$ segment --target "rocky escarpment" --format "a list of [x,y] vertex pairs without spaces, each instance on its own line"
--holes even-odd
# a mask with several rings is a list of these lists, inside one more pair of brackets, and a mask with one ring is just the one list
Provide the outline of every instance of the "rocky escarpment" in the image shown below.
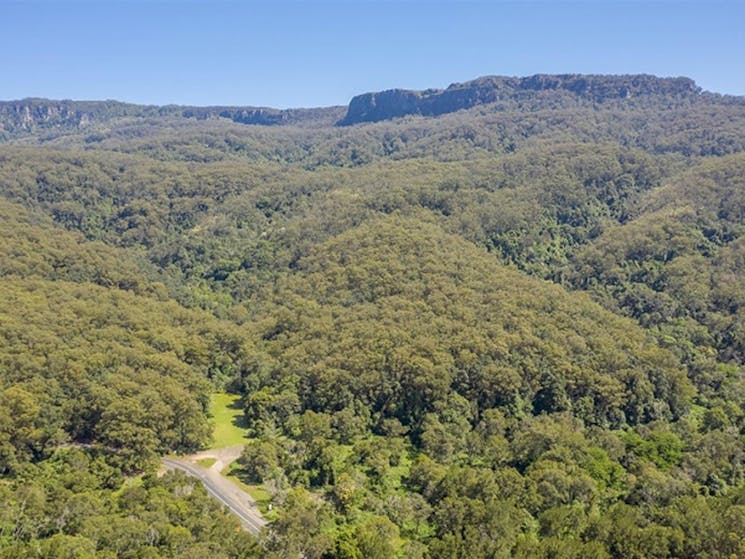
[[0,102],[0,132],[14,137],[36,132],[77,130],[85,128],[95,123],[100,123],[123,117],[145,118],[162,117],[196,119],[225,118],[241,124],[262,125],[279,125],[328,120],[330,124],[343,115],[343,107],[280,110],[269,108],[218,106],[210,107],[138,105],[113,101],[86,101],[54,100],[31,98],[22,100]]
[[60,101],[44,99],[29,98],[24,100],[0,102],[0,129],[10,133],[18,133],[57,128],[82,128],[92,123],[130,115],[143,115],[148,112],[153,112],[154,107],[147,107],[113,101],[74,101],[64,100]]
[[521,103],[531,103],[533,107],[549,106],[555,108],[555,103],[582,100],[594,102],[654,96],[680,98],[698,96],[702,90],[689,78],[660,78],[648,75],[608,76],[590,75],[535,75],[525,78],[492,76],[452,85],[443,90],[433,89],[418,91],[396,89],[359,95],[352,99],[343,118],[344,107],[300,109],[279,109],[245,106],[219,106],[201,107],[172,105],[164,106],[140,105],[111,101],[59,101],[44,99],[28,99],[0,102],[0,139],[54,130],[65,132],[124,117],[147,118],[227,119],[241,124],[274,126],[279,125],[313,123],[346,125],[384,120],[409,115],[435,116],[485,104],[501,102],[508,108],[522,108]]
[[337,119],[343,112],[343,107],[304,108],[298,109],[278,109],[262,107],[246,107],[215,106],[211,107],[178,107],[181,116],[188,118],[206,119],[211,118],[224,118],[243,124],[273,126],[279,125],[298,124],[306,122],[326,120],[333,117]]
[[532,98],[543,92],[558,92],[598,102],[614,99],[626,99],[639,96],[660,95],[681,97],[698,95],[701,90],[692,79],[684,78],[663,78],[647,75],[601,76],[595,75],[536,75],[522,78],[493,76],[480,78],[469,82],[452,84],[445,90],[434,89],[419,91],[396,89],[365,94],[354,97],[349,104],[347,114],[339,124],[344,125],[384,120],[409,115],[435,116],[480,105],[502,101],[518,101]]

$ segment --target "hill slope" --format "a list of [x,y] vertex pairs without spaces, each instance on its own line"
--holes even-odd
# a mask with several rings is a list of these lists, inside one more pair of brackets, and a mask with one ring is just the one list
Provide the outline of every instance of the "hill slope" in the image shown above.
[[[685,78],[565,75],[480,79],[440,91],[375,93],[354,99],[343,127],[344,108],[279,111],[236,107],[144,107],[117,103],[32,100],[0,104],[0,487],[0,557],[255,558],[460,557],[681,558],[745,556],[741,534],[745,532],[745,376],[742,323],[745,120],[744,100],[703,92]],[[159,456],[209,444],[209,394],[228,392],[242,407],[241,435],[248,443],[232,474],[273,504],[276,519],[259,542],[237,532],[193,482],[177,476],[153,477]]]

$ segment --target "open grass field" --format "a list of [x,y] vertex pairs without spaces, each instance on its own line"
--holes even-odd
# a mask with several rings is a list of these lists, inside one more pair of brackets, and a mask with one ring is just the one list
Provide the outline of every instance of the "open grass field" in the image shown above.
[[216,393],[212,395],[210,410],[214,427],[212,448],[222,448],[230,446],[245,444],[247,441],[242,408],[239,395],[227,393]]

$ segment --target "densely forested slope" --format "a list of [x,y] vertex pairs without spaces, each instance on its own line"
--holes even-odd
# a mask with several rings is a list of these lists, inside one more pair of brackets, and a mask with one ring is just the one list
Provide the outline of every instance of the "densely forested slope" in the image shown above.
[[650,192],[640,199],[634,212],[637,217],[624,224],[611,227],[578,254],[572,263],[571,281],[576,285],[594,292],[610,306],[637,318],[642,324],[655,330],[664,344],[676,349],[690,364],[701,389],[713,398],[731,389],[731,382],[738,382],[738,368],[716,365],[716,361],[742,366],[745,358],[745,331],[743,327],[743,296],[745,292],[745,268],[743,236],[745,230],[745,159],[741,153],[720,159],[704,162],[687,172],[670,179],[666,185]]
[[[158,274],[138,253],[91,241],[54,225],[51,219],[3,200],[0,204],[0,272],[3,288],[0,310],[3,346],[0,355],[0,386],[8,391],[5,404],[15,409],[27,408],[34,431],[34,440],[23,440],[12,425],[13,413],[7,419],[3,471],[16,471],[28,457],[45,457],[60,444],[81,443],[116,449],[121,467],[135,470],[152,460],[157,450],[196,448],[209,439],[205,412],[210,378],[229,378],[238,365],[241,338],[229,324],[221,324],[209,315],[187,310],[169,300],[165,286],[150,279]],[[123,405],[125,395],[133,407],[120,412],[105,411],[111,406]],[[172,419],[147,420],[158,406]],[[114,442],[112,429],[139,441]],[[123,423],[111,429],[104,418],[115,416]],[[136,431],[147,423],[147,433]]]
[[0,283],[0,502],[0,558],[203,557],[207,552],[217,557],[254,556],[255,542],[247,535],[236,533],[237,521],[226,516],[208,499],[199,483],[181,478],[128,483],[124,476],[154,468],[159,454],[199,448],[211,439],[206,410],[210,392],[241,368],[245,338],[228,324],[221,324],[209,315],[184,309],[168,299],[165,288],[147,278],[152,271],[136,254],[98,242],[90,242],[53,224],[52,220],[5,201],[0,202]]
[[[695,500],[695,495],[742,483],[742,448],[733,425],[693,422],[687,409],[693,392],[675,356],[658,346],[633,322],[609,315],[589,300],[496,264],[488,253],[439,230],[430,219],[391,217],[373,220],[330,239],[297,262],[295,271],[258,296],[249,318],[268,355],[260,358],[246,377],[246,419],[259,442],[250,445],[243,458],[249,476],[269,481],[281,497],[289,484],[325,489],[333,506],[313,507],[320,520],[310,528],[318,540],[308,540],[299,548],[313,555],[366,556],[364,538],[374,520],[388,540],[388,552],[417,557],[427,548],[433,556],[628,556],[626,552],[647,556],[655,549],[663,556],[677,553],[690,537],[690,526],[676,516],[680,507],[730,506],[722,500]],[[300,529],[292,524],[299,496],[292,493],[284,519],[288,524],[276,545],[286,553],[295,552]],[[638,526],[618,525],[616,518],[626,514],[623,503],[633,503]],[[333,542],[321,538],[336,524],[354,527]],[[739,544],[716,538],[702,545],[735,549]],[[659,517],[645,516],[657,507],[664,507]]]
[[4,152],[1,187],[5,196],[52,214],[60,225],[82,232],[87,238],[121,246],[146,248],[153,262],[189,285],[207,285],[219,291],[228,289],[233,297],[242,297],[256,288],[262,277],[287,267],[313,244],[370,217],[395,211],[410,213],[425,209],[440,217],[448,229],[492,250],[501,258],[543,278],[558,278],[569,255],[610,223],[627,220],[636,197],[685,165],[671,157],[652,157],[644,151],[611,145],[570,144],[529,148],[498,158],[483,156],[462,161],[442,162],[425,159],[374,162],[357,168],[324,167],[313,171],[274,163],[237,161],[200,164],[179,162],[161,163],[139,157],[83,152],[12,150]]
[[[745,106],[740,98],[659,89],[650,77],[651,89],[642,95],[603,94],[600,88],[542,86],[431,118],[418,115],[338,128],[339,109],[292,113],[214,114],[223,108],[146,108],[114,104],[64,105],[67,114],[47,114],[43,100],[32,102],[39,125],[5,131],[0,149],[0,471],[0,557],[598,557],[745,557],[745,375],[743,369]],[[267,490],[279,516],[259,543],[237,533],[197,486],[174,475],[158,481],[149,476],[159,454],[194,449],[209,442],[208,392],[226,388],[240,393],[251,440],[237,474]],[[253,118],[280,118],[281,127],[249,124]],[[90,108],[102,111],[99,118],[83,118]]]
[[0,276],[9,276],[78,282],[90,282],[105,287],[114,287],[139,293],[156,293],[164,287],[153,281],[158,274],[140,254],[120,250],[101,242],[87,242],[82,235],[70,232],[57,225],[43,213],[30,211],[5,199],[0,199]]
[[[205,413],[209,391],[208,376],[231,375],[240,351],[239,341],[210,317],[184,309],[171,302],[163,302],[97,286],[56,281],[4,278],[0,315],[0,330],[3,342],[0,364],[2,372],[3,402],[10,409],[3,422],[3,472],[16,472],[19,463],[31,457],[42,458],[58,445],[70,442],[99,444],[114,450],[123,468],[137,470],[153,459],[155,452],[196,449],[210,439]],[[19,417],[12,411],[25,410]]]
[[[273,361],[265,379],[251,375],[246,379],[253,390],[262,389],[270,398],[277,385],[297,391],[301,408],[320,412],[365,409],[380,421],[394,418],[418,434],[426,414],[447,406],[449,398],[461,398],[473,408],[474,422],[489,408],[502,407],[515,415],[572,410],[589,424],[617,426],[679,416],[685,412],[690,387],[672,355],[653,346],[633,323],[620,320],[580,296],[570,297],[560,289],[499,266],[487,253],[418,219],[376,219],[331,239],[297,262],[295,273],[258,295],[252,312]],[[271,411],[259,409],[251,412],[262,415]]]

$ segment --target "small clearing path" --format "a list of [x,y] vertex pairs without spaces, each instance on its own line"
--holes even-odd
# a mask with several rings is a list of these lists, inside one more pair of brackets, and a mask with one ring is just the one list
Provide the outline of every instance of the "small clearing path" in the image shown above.
[[184,458],[191,462],[200,463],[205,460],[214,459],[214,461],[208,469],[220,473],[226,470],[233,462],[239,458],[245,445],[236,445],[228,447],[204,450],[188,456]]

